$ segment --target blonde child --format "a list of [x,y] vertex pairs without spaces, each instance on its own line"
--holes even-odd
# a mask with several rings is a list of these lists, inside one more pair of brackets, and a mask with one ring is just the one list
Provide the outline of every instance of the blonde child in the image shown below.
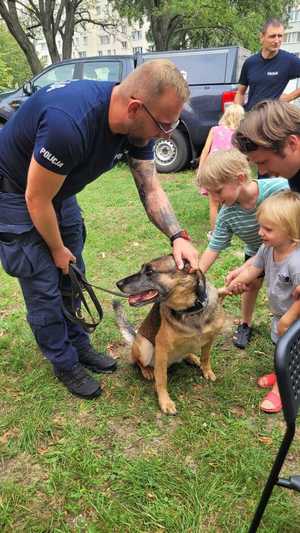
[[[257,210],[257,219],[260,225],[259,234],[263,242],[251,264],[246,266],[240,274],[229,284],[228,289],[234,292],[240,292],[246,288],[248,284],[254,281],[263,273],[267,288],[267,292],[270,308],[273,315],[271,331],[272,341],[276,344],[280,336],[284,334],[287,330],[300,316],[300,301],[293,298],[293,291],[300,282],[300,194],[290,191],[284,191],[265,200]],[[269,386],[273,389],[267,394],[260,405],[261,409],[268,413],[276,413],[282,409],[282,405],[275,375],[272,373],[261,377],[258,381],[259,386],[265,388]]]
[[[209,154],[219,150],[229,149],[233,146],[231,142],[233,133],[236,130],[244,116],[244,109],[241,105],[233,104],[227,107],[217,126],[212,127],[209,132],[204,146],[200,156],[197,177],[201,171],[201,167]],[[211,234],[214,229],[219,206],[219,202],[213,198],[209,194],[210,230],[207,237],[210,238]],[[202,194],[207,195],[207,191],[203,187]]]
[[[289,188],[287,180],[280,178],[272,178],[257,180],[251,179],[251,171],[246,156],[236,149],[230,149],[216,152],[208,156],[205,162],[201,167],[198,177],[198,186],[206,188],[213,199],[223,205],[217,216],[215,229],[206,249],[200,259],[200,268],[205,273],[215,261],[222,250],[229,246],[233,235],[237,235],[245,244],[245,261],[251,261],[262,243],[259,233],[259,225],[256,218],[256,212],[261,203],[267,198],[275,193]],[[242,294],[241,322],[238,326],[233,338],[233,344],[239,348],[244,349],[250,340],[252,332],[252,317],[258,292],[262,284],[262,278],[253,281],[248,291]],[[240,269],[236,269],[231,274],[230,279],[238,273]]]

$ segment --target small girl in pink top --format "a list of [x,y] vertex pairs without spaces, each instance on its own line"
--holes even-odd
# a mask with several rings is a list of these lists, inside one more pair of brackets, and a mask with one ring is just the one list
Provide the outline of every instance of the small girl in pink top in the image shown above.
[[[224,150],[232,148],[231,138],[235,130],[236,130],[244,116],[244,111],[243,107],[237,104],[231,104],[226,108],[224,113],[219,121],[218,125],[211,128],[209,132],[204,146],[201,153],[197,175],[198,175],[201,167],[209,154],[219,150]],[[210,226],[211,230],[208,235],[209,239],[211,234],[214,229],[219,205],[217,201],[212,199],[205,189],[201,189],[201,194],[209,196],[210,220]]]

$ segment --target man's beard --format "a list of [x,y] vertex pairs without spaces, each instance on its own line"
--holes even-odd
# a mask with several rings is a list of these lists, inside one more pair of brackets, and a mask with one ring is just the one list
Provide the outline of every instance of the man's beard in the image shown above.
[[130,143],[131,144],[137,147],[143,147],[147,145],[149,141],[149,140],[142,139],[142,138],[129,135],[128,136],[128,140]]

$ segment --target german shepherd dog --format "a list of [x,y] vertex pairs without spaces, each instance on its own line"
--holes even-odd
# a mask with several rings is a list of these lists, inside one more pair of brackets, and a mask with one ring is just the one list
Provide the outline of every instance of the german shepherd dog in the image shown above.
[[[183,270],[178,270],[172,255],[168,255],[153,260],[143,265],[140,271],[117,282],[117,286],[121,292],[128,296],[128,301],[131,306],[138,307],[154,303],[149,313],[144,320],[136,333],[133,327],[126,320],[120,302],[114,301],[113,305],[119,327],[125,340],[132,345],[131,355],[132,361],[138,365],[144,377],[149,380],[154,379],[160,407],[165,414],[176,414],[176,407],[169,395],[167,389],[167,369],[171,364],[184,360],[200,368],[205,378],[214,381],[216,378],[210,364],[210,352],[213,341],[222,328],[224,319],[221,301],[227,290],[218,290],[205,281],[205,277],[200,270],[190,272],[190,265],[186,263]],[[200,360],[194,353],[201,352]]]

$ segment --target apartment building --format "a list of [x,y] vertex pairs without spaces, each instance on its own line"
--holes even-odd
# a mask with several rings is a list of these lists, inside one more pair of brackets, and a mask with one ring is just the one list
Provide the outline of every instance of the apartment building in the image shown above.
[[[288,23],[285,28],[284,36],[283,40],[282,49],[295,54],[300,58],[300,4],[290,10]],[[289,82],[286,87],[284,92],[288,93],[300,87],[300,79],[298,78]],[[293,102],[300,106],[300,100],[299,98]]]
[[[99,25],[87,24],[83,27],[77,27],[74,35],[72,57],[78,57],[110,55],[123,55],[148,51],[153,49],[152,43],[147,40],[147,34],[150,25],[146,18],[141,25],[140,23],[129,24],[128,20],[120,17],[118,13],[113,12],[111,4],[106,0],[96,0],[94,9],[91,12],[93,18],[109,24],[104,28]],[[39,56],[45,66],[51,63],[46,43],[42,38],[36,42],[36,49]],[[57,43],[60,52],[62,47],[61,39],[58,36]]]
[[287,51],[295,54],[300,56],[300,3],[299,5],[290,10],[288,24],[285,29],[282,48]]

